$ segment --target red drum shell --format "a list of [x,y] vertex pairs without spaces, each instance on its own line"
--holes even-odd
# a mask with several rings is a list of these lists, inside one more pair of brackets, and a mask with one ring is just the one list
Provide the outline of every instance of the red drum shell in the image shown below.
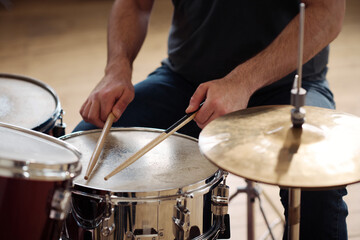
[[79,161],[81,154],[71,145],[53,137],[42,133],[0,122],[0,211],[1,215],[0,226],[1,239],[21,240],[26,239],[42,240],[59,239],[61,234],[62,225],[70,207],[70,202],[72,179],[81,172],[81,165]]
[[61,190],[68,189],[72,181],[42,181],[0,177],[0,210],[1,214],[0,223],[0,231],[3,239],[7,239],[20,240],[25,239],[29,240],[50,239],[59,239],[63,221],[51,219],[49,218],[52,200],[55,190]]

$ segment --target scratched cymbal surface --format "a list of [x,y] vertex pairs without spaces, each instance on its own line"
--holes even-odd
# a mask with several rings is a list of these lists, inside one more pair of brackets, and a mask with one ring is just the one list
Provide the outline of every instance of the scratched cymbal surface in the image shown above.
[[199,137],[199,147],[203,155],[219,167],[231,173],[250,180],[285,187],[308,188],[330,188],[342,186],[360,181],[360,118],[352,115],[334,110],[308,106],[304,107],[306,111],[305,123],[302,128],[297,129],[292,127],[290,111],[294,107],[287,105],[280,106],[266,106],[251,108],[231,113],[214,120],[203,129]]

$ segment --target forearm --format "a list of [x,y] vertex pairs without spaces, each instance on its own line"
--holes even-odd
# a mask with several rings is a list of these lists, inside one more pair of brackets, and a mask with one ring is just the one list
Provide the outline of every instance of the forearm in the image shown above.
[[131,72],[132,64],[142,45],[146,35],[151,10],[153,4],[153,0],[116,0],[110,14],[108,29],[108,53],[107,65],[105,71],[106,74],[113,72],[122,71],[126,68]]
[[[241,87],[247,89],[249,96],[260,88],[270,84],[280,79],[293,71],[297,68],[299,28],[299,15],[297,15],[285,28],[275,40],[265,49],[255,56],[236,68],[226,77],[234,81],[238,81]],[[345,7],[345,1],[341,0],[325,0],[319,1],[314,0],[310,1],[304,1],[306,5],[305,20],[304,44],[303,63],[307,62],[332,41],[340,33]]]

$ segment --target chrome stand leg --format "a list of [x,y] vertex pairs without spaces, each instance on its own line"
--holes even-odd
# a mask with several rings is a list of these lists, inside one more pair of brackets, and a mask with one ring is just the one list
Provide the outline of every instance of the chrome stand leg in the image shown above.
[[[268,230],[273,240],[275,240],[274,236],[272,232],[271,227],[269,224],[264,211],[262,207],[260,199],[259,192],[252,181],[246,180],[245,180],[247,184],[246,187],[238,188],[237,189],[237,190],[234,194],[230,196],[229,201],[231,201],[234,197],[240,193],[244,193],[243,192],[247,194],[247,239],[250,240],[254,240],[255,238],[255,230],[254,225],[255,227],[255,204],[255,199],[258,198],[259,200],[259,204],[261,213],[268,228]],[[268,200],[273,208],[275,209],[276,213],[280,213],[279,212],[271,202],[267,195],[265,200]],[[281,216],[281,214],[279,215],[283,222],[285,222]]]
[[275,240],[275,238],[271,230],[271,229],[270,225],[267,219],[264,211],[262,205],[260,197],[258,197],[259,201],[259,205],[260,209],[261,212],[265,222],[267,226],[269,232],[271,236],[272,240]]
[[254,222],[255,222],[254,215],[254,206],[256,194],[256,191],[254,187],[254,183],[252,181],[246,180],[245,180],[247,184],[246,187],[238,187],[236,192],[232,195],[230,196],[229,201],[230,201],[236,196],[240,193],[246,193],[247,195],[247,234],[248,240],[253,240],[255,239]]

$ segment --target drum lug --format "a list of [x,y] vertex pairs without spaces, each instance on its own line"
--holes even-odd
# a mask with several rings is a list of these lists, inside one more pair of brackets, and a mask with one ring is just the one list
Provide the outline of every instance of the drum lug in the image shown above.
[[187,239],[189,238],[190,226],[190,212],[188,208],[186,207],[187,201],[185,197],[184,201],[184,205],[182,205],[181,200],[182,199],[178,199],[176,204],[174,207],[174,214],[173,218],[172,218],[175,225],[174,230],[173,228],[174,235],[177,237],[174,239],[180,240]]
[[113,215],[114,209],[112,206],[111,202],[110,197],[109,195],[106,195],[105,198],[107,209],[105,212],[105,217],[103,217],[102,221],[102,225],[101,234],[105,237],[112,235],[115,230],[115,225],[113,222],[111,225],[111,216]]
[[229,187],[225,184],[219,184],[212,192],[212,206],[211,204],[212,213],[217,216],[221,216],[226,215],[228,211],[229,195]]
[[127,232],[126,235],[126,240],[159,240],[159,235],[161,236],[164,234],[161,232],[158,234],[156,230],[153,228],[151,228],[150,233],[145,233],[143,229],[137,229],[133,232]]
[[101,230],[101,234],[105,237],[112,235],[115,230],[115,225],[114,223],[110,224],[110,218],[105,218],[103,221],[103,225]]
[[228,213],[229,193],[229,188],[226,184],[226,179],[225,177],[224,183],[219,184],[212,192],[212,198],[211,209],[214,216],[219,218],[221,219],[220,230],[220,234],[225,236],[222,238],[226,239],[230,238],[230,233],[229,228],[230,224],[229,221],[230,221]]
[[51,208],[50,213],[49,215],[50,219],[61,220],[65,219],[70,209],[70,206],[71,192],[67,190],[56,190],[54,193],[51,203]]

